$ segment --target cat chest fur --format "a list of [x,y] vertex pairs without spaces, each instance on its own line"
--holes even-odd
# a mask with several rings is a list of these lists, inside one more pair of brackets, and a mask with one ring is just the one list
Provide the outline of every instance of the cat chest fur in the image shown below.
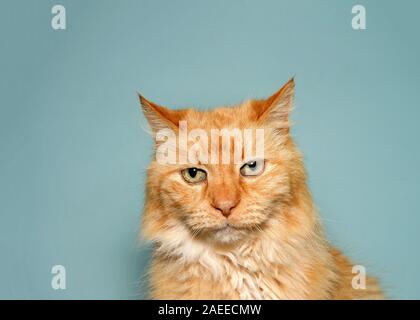
[[159,262],[162,266],[157,270],[162,270],[161,275],[157,276],[161,281],[163,275],[172,275],[170,281],[174,283],[172,292],[166,292],[165,297],[177,299],[302,299],[308,296],[306,279],[304,271],[296,266],[292,270],[287,267],[277,264],[261,257],[238,255],[234,253],[216,253],[209,250],[202,250],[199,255],[191,256],[191,251],[187,254],[171,260],[170,264],[163,260]]

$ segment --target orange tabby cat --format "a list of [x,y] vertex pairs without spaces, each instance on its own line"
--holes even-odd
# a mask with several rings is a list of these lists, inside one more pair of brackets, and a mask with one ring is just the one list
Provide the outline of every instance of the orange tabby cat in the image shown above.
[[384,297],[375,279],[367,277],[365,288],[352,288],[352,263],[326,240],[308,187],[302,157],[289,134],[289,118],[294,96],[294,80],[290,81],[277,92],[266,100],[251,100],[234,107],[216,109],[212,111],[198,111],[193,109],[171,110],[153,103],[140,96],[142,108],[154,133],[163,128],[168,128],[178,134],[180,121],[186,121],[188,129],[199,128],[208,132],[212,129],[235,128],[264,128],[264,159],[256,159],[240,164],[232,163],[160,164],[155,158],[148,169],[143,224],[143,235],[154,243],[154,250],[150,273],[151,297],[155,299],[379,299]]

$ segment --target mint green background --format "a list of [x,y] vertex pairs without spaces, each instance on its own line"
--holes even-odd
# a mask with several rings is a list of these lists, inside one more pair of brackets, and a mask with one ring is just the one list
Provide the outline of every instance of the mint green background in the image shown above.
[[[151,140],[142,129],[145,123],[137,105],[136,90],[164,105],[205,107],[238,102],[245,98],[268,96],[295,74],[297,83],[293,133],[305,155],[312,190],[330,239],[371,273],[379,275],[391,298],[420,298],[419,225],[420,221],[419,186],[420,173],[419,118],[420,66],[419,23],[420,1],[352,1],[348,0],[266,1],[99,1],[63,0],[57,1],[1,0],[0,9],[0,298],[80,299],[133,299],[145,297],[140,281],[145,276],[149,250],[136,242],[136,235],[143,199],[144,171],[150,158]],[[351,27],[351,7],[358,3],[365,4],[367,11],[367,31],[354,31]],[[51,27],[51,6],[62,3],[67,8],[67,31],[54,31]],[[63,264],[67,271],[67,291],[54,291],[51,287],[51,266]]]

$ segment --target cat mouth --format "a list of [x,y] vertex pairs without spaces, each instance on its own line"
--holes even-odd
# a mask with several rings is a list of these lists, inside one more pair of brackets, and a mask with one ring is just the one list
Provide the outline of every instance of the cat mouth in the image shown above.
[[225,226],[220,228],[215,231],[218,232],[228,232],[232,230],[233,229],[235,229],[232,226],[228,225]]
[[242,238],[244,235],[243,229],[229,224],[225,224],[225,225],[221,227],[214,230],[213,229],[212,235],[213,239],[217,241],[218,242],[225,243],[229,243],[234,242]]
[[240,228],[237,227],[230,224],[227,224],[223,226],[214,230],[214,233],[219,236],[232,234],[240,231]]
[[218,232],[223,232],[231,230],[237,230],[238,228],[228,223],[225,224],[225,225],[221,227],[216,229],[215,231]]

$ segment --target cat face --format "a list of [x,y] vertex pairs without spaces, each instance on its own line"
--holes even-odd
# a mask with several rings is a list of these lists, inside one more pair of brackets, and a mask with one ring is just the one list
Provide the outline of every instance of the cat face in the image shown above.
[[[292,79],[276,93],[266,100],[252,100],[235,107],[216,109],[212,111],[201,112],[193,109],[179,110],[172,110],[156,105],[140,96],[144,112],[154,133],[157,137],[155,152],[155,157],[148,170],[146,206],[144,221],[152,232],[158,233],[170,229],[188,230],[191,237],[201,241],[223,244],[236,242],[262,231],[267,223],[281,213],[282,207],[292,200],[293,178],[303,173],[299,154],[296,150],[289,135],[289,114],[292,106],[294,83]],[[236,135],[215,135],[215,132],[239,132],[243,140],[235,140]],[[185,137],[185,128],[191,132],[200,132],[199,135]],[[158,154],[168,156],[166,162],[158,161]],[[246,142],[243,133],[247,130],[251,133]],[[245,152],[245,144],[250,144],[249,153]],[[262,153],[255,151],[263,145]],[[163,140],[162,132],[169,132]],[[234,149],[241,143],[240,149]],[[264,134],[257,136],[257,131]]]

